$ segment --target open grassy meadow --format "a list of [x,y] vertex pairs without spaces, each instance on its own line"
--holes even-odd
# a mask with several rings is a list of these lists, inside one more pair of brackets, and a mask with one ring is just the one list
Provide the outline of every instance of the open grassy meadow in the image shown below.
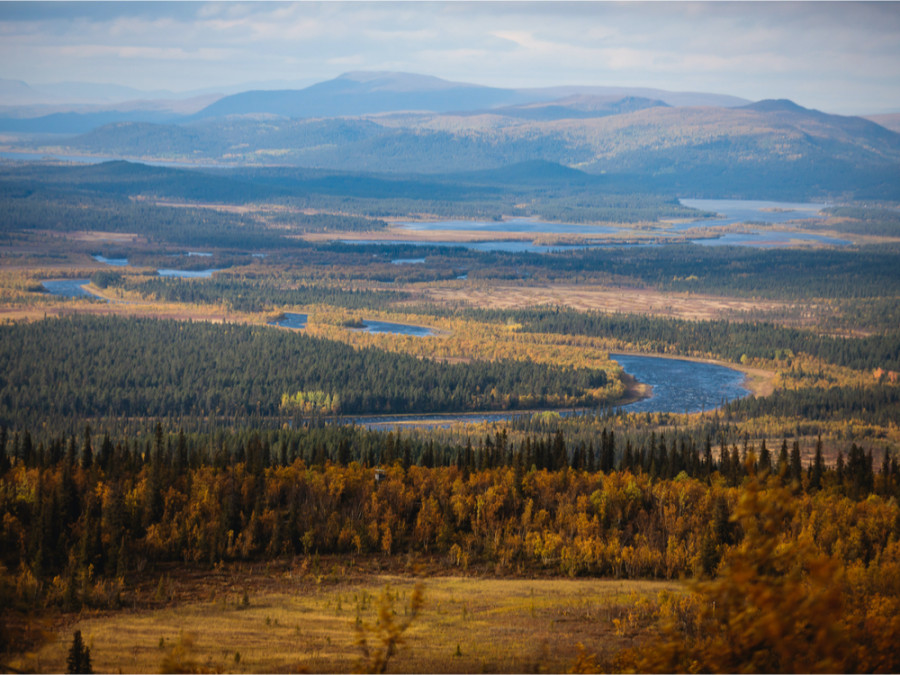
[[[74,630],[81,630],[96,672],[357,672],[371,670],[373,660],[384,653],[385,611],[396,626],[408,621],[399,650],[387,663],[388,672],[566,672],[578,658],[578,643],[602,659],[633,643],[648,623],[659,592],[678,590],[675,583],[638,581],[550,579],[493,579],[466,577],[420,577],[374,574],[355,579],[303,574],[295,569],[279,573],[262,584],[250,574],[242,585],[239,575],[214,572],[186,583],[163,578],[154,594],[165,601],[158,606],[82,615],[58,631],[55,641],[9,665],[38,672],[65,672],[66,656]],[[425,598],[418,614],[413,616],[413,598],[417,585]],[[370,650],[368,662],[359,643],[364,637]],[[185,593],[195,598],[185,602]]]

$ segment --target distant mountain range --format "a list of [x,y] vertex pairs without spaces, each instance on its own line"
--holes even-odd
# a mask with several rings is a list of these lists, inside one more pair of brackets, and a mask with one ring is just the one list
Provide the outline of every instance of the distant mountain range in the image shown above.
[[420,111],[441,113],[483,111],[512,106],[524,106],[582,97],[603,97],[610,100],[629,98],[656,98],[669,105],[714,105],[726,107],[750,103],[735,97],[707,94],[676,93],[635,88],[579,87],[532,89],[504,89],[452,82],[429,76],[389,72],[352,72],[301,90],[251,91],[224,97],[198,113],[194,118],[198,119],[228,115],[271,114],[294,118],[354,116],[406,111]]
[[225,165],[292,166],[352,171],[437,174],[495,169],[528,162],[541,162],[595,174],[617,175],[640,181],[648,188],[695,196],[773,197],[848,197],[900,200],[900,134],[865,118],[830,115],[785,100],[752,102],[725,96],[628,88],[568,87],[545,89],[501,89],[447,81],[427,76],[396,73],[352,73],[299,90],[250,91],[220,98],[188,115],[162,110],[95,111],[28,119],[0,119],[0,131],[28,123],[35,134],[41,124],[72,129],[91,120],[103,123],[67,140],[18,146],[32,151]]
[[115,121],[185,124],[196,120],[237,115],[273,115],[290,118],[324,118],[369,115],[407,111],[422,112],[473,112],[505,107],[547,105],[558,100],[572,102],[576,99],[601,98],[611,103],[624,98],[655,99],[667,105],[679,106],[692,105],[739,106],[750,102],[736,97],[713,94],[673,92],[652,89],[613,87],[564,87],[536,89],[504,89],[452,82],[424,75],[387,72],[354,72],[301,89],[253,90],[225,96],[211,93],[180,98],[171,92],[147,92],[111,85],[81,85],[73,83],[49,85],[36,89],[21,81],[0,80],[0,131],[57,134],[80,134]]

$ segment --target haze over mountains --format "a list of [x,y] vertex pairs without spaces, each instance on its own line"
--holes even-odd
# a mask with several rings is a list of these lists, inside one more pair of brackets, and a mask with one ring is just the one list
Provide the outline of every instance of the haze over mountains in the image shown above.
[[423,75],[358,71],[299,90],[254,90],[223,97],[185,114],[161,107],[115,106],[106,109],[31,117],[0,117],[0,132],[67,133],[71,137],[17,146],[37,151],[219,165],[281,165],[352,171],[408,173],[443,173],[494,169],[537,160],[610,176],[638,178],[648,187],[698,196],[793,197],[851,196],[869,199],[900,199],[900,134],[864,118],[832,115],[807,109],[786,100],[751,102],[733,97],[706,93],[677,93],[636,88],[564,87],[545,89],[503,89],[447,81]]

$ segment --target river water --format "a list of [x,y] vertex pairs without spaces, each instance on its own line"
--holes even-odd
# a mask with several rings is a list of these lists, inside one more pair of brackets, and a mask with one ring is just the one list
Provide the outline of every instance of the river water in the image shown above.
[[[744,386],[745,376],[742,372],[723,365],[663,357],[617,354],[609,355],[639,382],[652,386],[651,396],[619,408],[623,412],[693,413],[719,408],[723,403],[749,395],[749,390]],[[512,411],[457,414],[435,414],[344,417],[343,421],[374,429],[395,427],[400,425],[449,427],[458,423],[506,422],[521,416],[530,417],[534,411]],[[557,411],[563,417],[580,413],[571,409]]]
[[625,371],[639,381],[652,387],[652,394],[649,398],[638,401],[622,408],[628,412],[653,412],[692,413],[714,409],[729,401],[746,396],[751,392],[744,386],[746,377],[742,372],[722,365],[681,359],[611,353],[609,357],[620,364]]
[[[809,219],[820,220],[825,217],[822,212],[828,205],[824,203],[783,202],[729,199],[680,199],[681,204],[703,211],[717,213],[718,217],[701,219],[675,224],[659,231],[661,237],[691,229],[715,228],[741,223],[759,226],[748,232],[730,233],[719,236],[691,239],[692,243],[705,246],[731,245],[764,248],[786,247],[806,243],[840,246],[850,245],[852,241],[813,233],[777,230],[772,230],[771,226],[784,226],[792,221]],[[411,233],[428,231],[469,232],[508,234],[552,234],[607,235],[621,232],[627,228],[566,223],[551,223],[532,218],[514,218],[500,221],[475,221],[449,220],[425,222],[402,222],[397,225]],[[487,252],[499,251],[513,253],[549,253],[592,248],[648,246],[659,246],[658,242],[617,244],[587,239],[583,244],[536,244],[530,241],[512,240],[478,241],[474,242],[410,240],[406,241],[348,240],[344,243],[369,244],[400,244],[426,247],[445,246]]]

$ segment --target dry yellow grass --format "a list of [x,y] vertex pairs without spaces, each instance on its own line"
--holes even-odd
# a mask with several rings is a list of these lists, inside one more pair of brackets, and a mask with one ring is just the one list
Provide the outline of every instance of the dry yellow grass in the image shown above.
[[524,286],[494,285],[470,286],[426,288],[423,292],[434,302],[462,302],[478,307],[505,309],[532,307],[538,305],[552,305],[567,306],[579,310],[592,310],[664,316],[696,320],[734,318],[742,313],[782,309],[785,304],[774,301],[759,301],[680,292],[665,292],[649,289],[563,284],[549,284]]
[[[415,578],[374,574],[361,580],[318,584],[306,577],[283,578],[279,589],[249,594],[249,605],[243,605],[243,592],[238,587],[205,600],[154,610],[129,610],[86,617],[60,631],[57,640],[32,657],[10,665],[46,672],[65,672],[65,658],[74,630],[82,630],[96,672],[159,672],[164,665],[177,670],[198,669],[220,672],[352,672],[361,667],[357,620],[374,627],[382,591],[389,586],[394,610],[400,619],[409,609]],[[543,579],[534,580],[439,577],[424,581],[425,606],[405,635],[405,645],[388,665],[389,672],[565,672],[576,659],[578,642],[602,656],[632,644],[641,631],[615,624],[640,597],[655,599],[660,591],[677,589],[674,583],[601,580]],[[371,646],[374,633],[367,635]]]

